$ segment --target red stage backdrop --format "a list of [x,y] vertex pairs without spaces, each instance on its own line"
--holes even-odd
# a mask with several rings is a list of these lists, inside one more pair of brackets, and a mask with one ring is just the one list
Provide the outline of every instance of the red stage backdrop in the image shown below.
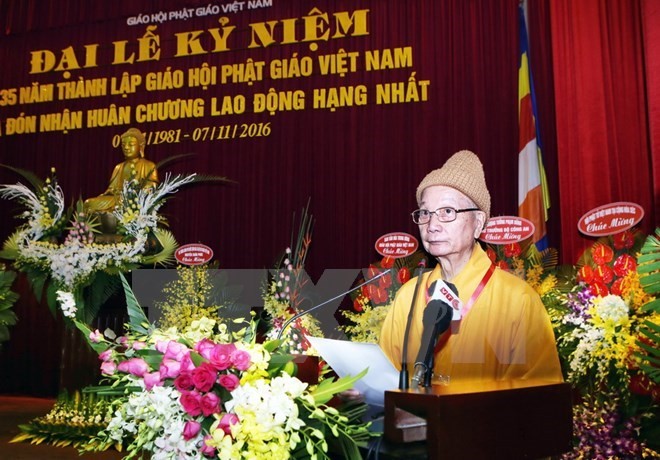
[[[187,152],[195,155],[170,169],[177,171],[224,175],[236,181],[236,185],[200,187],[181,192],[163,208],[180,243],[201,242],[212,247],[223,268],[268,268],[290,241],[294,215],[310,200],[310,210],[316,221],[308,267],[316,275],[326,268],[360,268],[377,257],[372,244],[382,234],[396,230],[417,234],[408,214],[415,208],[414,191],[422,177],[459,149],[472,149],[482,156],[494,198],[494,213],[512,213],[516,202],[517,123],[516,104],[517,41],[516,2],[282,1],[234,2],[150,2],[80,4],[78,9],[36,7],[40,14],[18,1],[7,13],[9,33],[2,41],[2,162],[44,174],[54,166],[69,200],[100,194],[106,187],[113,165],[122,159],[117,136],[132,125],[148,133],[147,157],[155,161]],[[17,178],[2,171],[3,183]],[[3,234],[11,230],[8,216]]]
[[[414,191],[421,178],[459,149],[472,149],[482,157],[493,199],[493,216],[517,213],[517,0],[333,1],[262,0],[225,2],[132,1],[126,2],[9,1],[0,3],[4,35],[0,44],[0,162],[46,174],[54,166],[68,200],[97,195],[106,188],[112,166],[122,159],[117,136],[133,125],[148,134],[147,156],[154,161],[189,152],[195,155],[171,167],[171,171],[223,175],[237,182],[228,186],[204,186],[182,192],[163,208],[180,243],[201,242],[212,247],[223,268],[268,268],[288,243],[296,225],[291,217],[308,203],[316,222],[308,267],[314,276],[326,268],[362,268],[377,256],[372,245],[378,236],[395,230],[417,234],[408,213],[415,208]],[[655,193],[648,136],[647,104],[642,68],[645,47],[653,49],[655,36],[639,31],[641,4],[633,1],[620,8],[590,0],[569,8],[567,2],[531,1],[530,6],[531,63],[537,88],[546,167],[553,197],[549,227],[550,245],[559,248],[564,240],[563,262],[573,263],[582,247],[591,241],[576,234],[576,219],[590,208],[612,201],[634,201],[646,208],[645,230],[655,226]],[[571,30],[596,32],[601,17],[622,19],[602,22],[608,38],[594,51],[592,35],[576,36]],[[3,239],[14,228],[13,206],[0,202]],[[606,118],[594,125],[576,115],[590,107]],[[15,182],[18,176],[0,170],[0,183]],[[591,95],[606,103],[604,110],[590,102]],[[576,92],[570,81],[582,80],[584,89]],[[562,190],[569,192],[559,197],[559,167],[562,171]],[[592,28],[577,27],[586,20]],[[559,103],[555,122],[555,96]]]

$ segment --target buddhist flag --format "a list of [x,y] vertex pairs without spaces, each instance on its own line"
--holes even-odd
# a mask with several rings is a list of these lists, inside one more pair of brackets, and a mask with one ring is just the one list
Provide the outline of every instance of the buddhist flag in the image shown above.
[[518,196],[519,216],[527,219],[534,223],[535,229],[533,240],[539,250],[545,249],[548,245],[546,232],[547,210],[550,205],[547,183],[543,166],[541,146],[536,114],[536,104],[532,77],[528,59],[528,47],[527,32],[523,7],[522,3],[519,8],[520,48],[519,77],[519,91],[518,95],[519,111],[519,167]]

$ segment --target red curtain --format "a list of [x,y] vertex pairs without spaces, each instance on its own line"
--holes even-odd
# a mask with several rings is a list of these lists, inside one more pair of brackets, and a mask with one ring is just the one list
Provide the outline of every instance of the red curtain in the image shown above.
[[[404,2],[393,0],[358,2],[318,2],[315,7],[330,11],[369,7],[371,35],[348,42],[324,44],[323,53],[411,46],[414,53],[414,67],[375,72],[258,82],[253,85],[218,85],[199,97],[278,90],[324,88],[363,84],[371,89],[369,105],[360,107],[282,112],[275,115],[246,113],[243,117],[220,117],[135,125],[144,131],[176,128],[191,133],[195,127],[244,122],[272,122],[272,132],[268,138],[234,139],[228,141],[149,145],[146,154],[153,162],[182,152],[196,154],[171,169],[229,176],[237,185],[193,188],[171,199],[163,209],[179,242],[203,242],[213,248],[223,268],[269,268],[290,241],[292,212],[299,212],[311,197],[310,211],[317,223],[307,267],[315,279],[326,268],[363,268],[379,256],[372,248],[378,236],[395,230],[418,234],[408,215],[415,208],[414,189],[427,172],[438,167],[458,149],[472,149],[482,157],[493,202],[493,214],[515,214],[517,210],[517,0],[469,0]],[[7,35],[0,45],[0,62],[17,62],[4,70],[8,86],[17,86],[26,73],[24,56],[39,46],[60,50],[73,43],[106,43],[139,32],[125,27],[126,17],[139,13],[173,9],[182,2],[139,0],[111,10],[105,2],[0,1],[0,19]],[[51,166],[58,168],[58,178],[68,198],[95,196],[105,189],[111,168],[122,156],[108,141],[128,126],[81,130],[67,134],[48,133],[0,138],[0,161],[45,175]],[[430,80],[429,102],[414,104],[375,104],[375,83],[408,81],[413,73],[416,80]],[[195,56],[178,61],[146,62],[130,72],[139,73],[211,63],[240,62],[255,57],[254,51],[239,49],[229,55]],[[159,99],[189,97],[196,90],[184,88],[178,94],[139,91],[132,99],[84,99],[62,102],[60,110],[151,102]],[[277,2],[271,9],[249,11],[251,21],[293,17],[310,12],[306,1]],[[311,54],[306,43],[294,46],[266,48],[258,55],[267,61]],[[157,26],[163,38],[193,27],[189,23],[171,21]],[[92,69],[84,76],[120,76],[125,67]],[[13,202],[0,204],[0,216],[12,222]],[[16,175],[0,170],[0,183],[16,182]],[[10,225],[0,230],[2,241],[12,230]],[[74,3],[79,5],[75,13],[63,15]],[[19,115],[10,108],[0,118]],[[231,23],[248,20],[237,14]],[[37,46],[31,42],[33,37],[42,37]],[[211,27],[211,21],[195,28]],[[200,0],[189,4],[209,5]]]
[[[592,240],[578,235],[576,223],[584,213],[597,206],[617,201],[632,201],[642,206],[647,214],[641,226],[647,233],[653,229],[657,213],[654,207],[658,188],[653,179],[653,155],[648,141],[649,125],[657,127],[658,113],[650,118],[647,109],[647,83],[644,68],[645,59],[657,60],[657,51],[653,57],[652,35],[660,28],[659,13],[643,21],[648,34],[645,41],[642,32],[642,3],[638,1],[574,0],[555,0],[549,3],[552,38],[558,157],[562,248],[561,253],[563,262],[575,262],[581,251],[590,245]],[[657,10],[657,3],[647,2],[645,10]]]
[[654,188],[656,226],[660,211],[660,194],[659,190],[660,178],[660,135],[660,2],[653,0],[642,0],[642,26],[646,77],[647,81],[647,108],[649,115],[649,135],[651,150],[652,173]]

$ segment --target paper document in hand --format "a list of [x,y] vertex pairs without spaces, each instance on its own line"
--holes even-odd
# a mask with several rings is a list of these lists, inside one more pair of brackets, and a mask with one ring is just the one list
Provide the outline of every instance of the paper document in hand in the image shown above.
[[367,403],[380,406],[384,406],[384,391],[398,388],[398,380],[399,372],[392,364],[377,344],[356,342],[315,337],[306,337],[313,346],[339,377],[354,376],[368,368],[367,374],[354,385],[355,389],[363,394]]

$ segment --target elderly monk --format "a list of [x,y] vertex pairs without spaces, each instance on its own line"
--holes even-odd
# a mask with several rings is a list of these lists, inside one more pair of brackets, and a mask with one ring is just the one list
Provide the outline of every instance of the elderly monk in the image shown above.
[[[465,150],[456,153],[439,169],[432,171],[421,181],[416,194],[419,209],[412,213],[413,220],[418,226],[424,249],[439,262],[430,273],[423,274],[415,303],[408,341],[407,361],[411,375],[417,357],[423,330],[423,312],[428,301],[428,291],[434,281],[441,278],[456,285],[462,305],[461,318],[452,321],[451,328],[438,339],[434,363],[434,382],[452,382],[466,380],[543,379],[556,382],[563,381],[553,332],[549,317],[539,296],[526,282],[507,272],[495,267],[477,241],[489,217],[491,202],[482,164],[473,152]],[[381,331],[380,342],[381,347],[395,366],[400,367],[407,320],[417,281],[414,277],[399,290]]]
[[136,128],[131,128],[121,135],[121,145],[125,160],[114,167],[108,188],[102,195],[85,200],[84,206],[87,212],[94,213],[112,212],[117,204],[125,182],[129,180],[136,180],[142,188],[154,187],[158,182],[156,164],[144,158],[144,152],[146,141],[141,131]]

